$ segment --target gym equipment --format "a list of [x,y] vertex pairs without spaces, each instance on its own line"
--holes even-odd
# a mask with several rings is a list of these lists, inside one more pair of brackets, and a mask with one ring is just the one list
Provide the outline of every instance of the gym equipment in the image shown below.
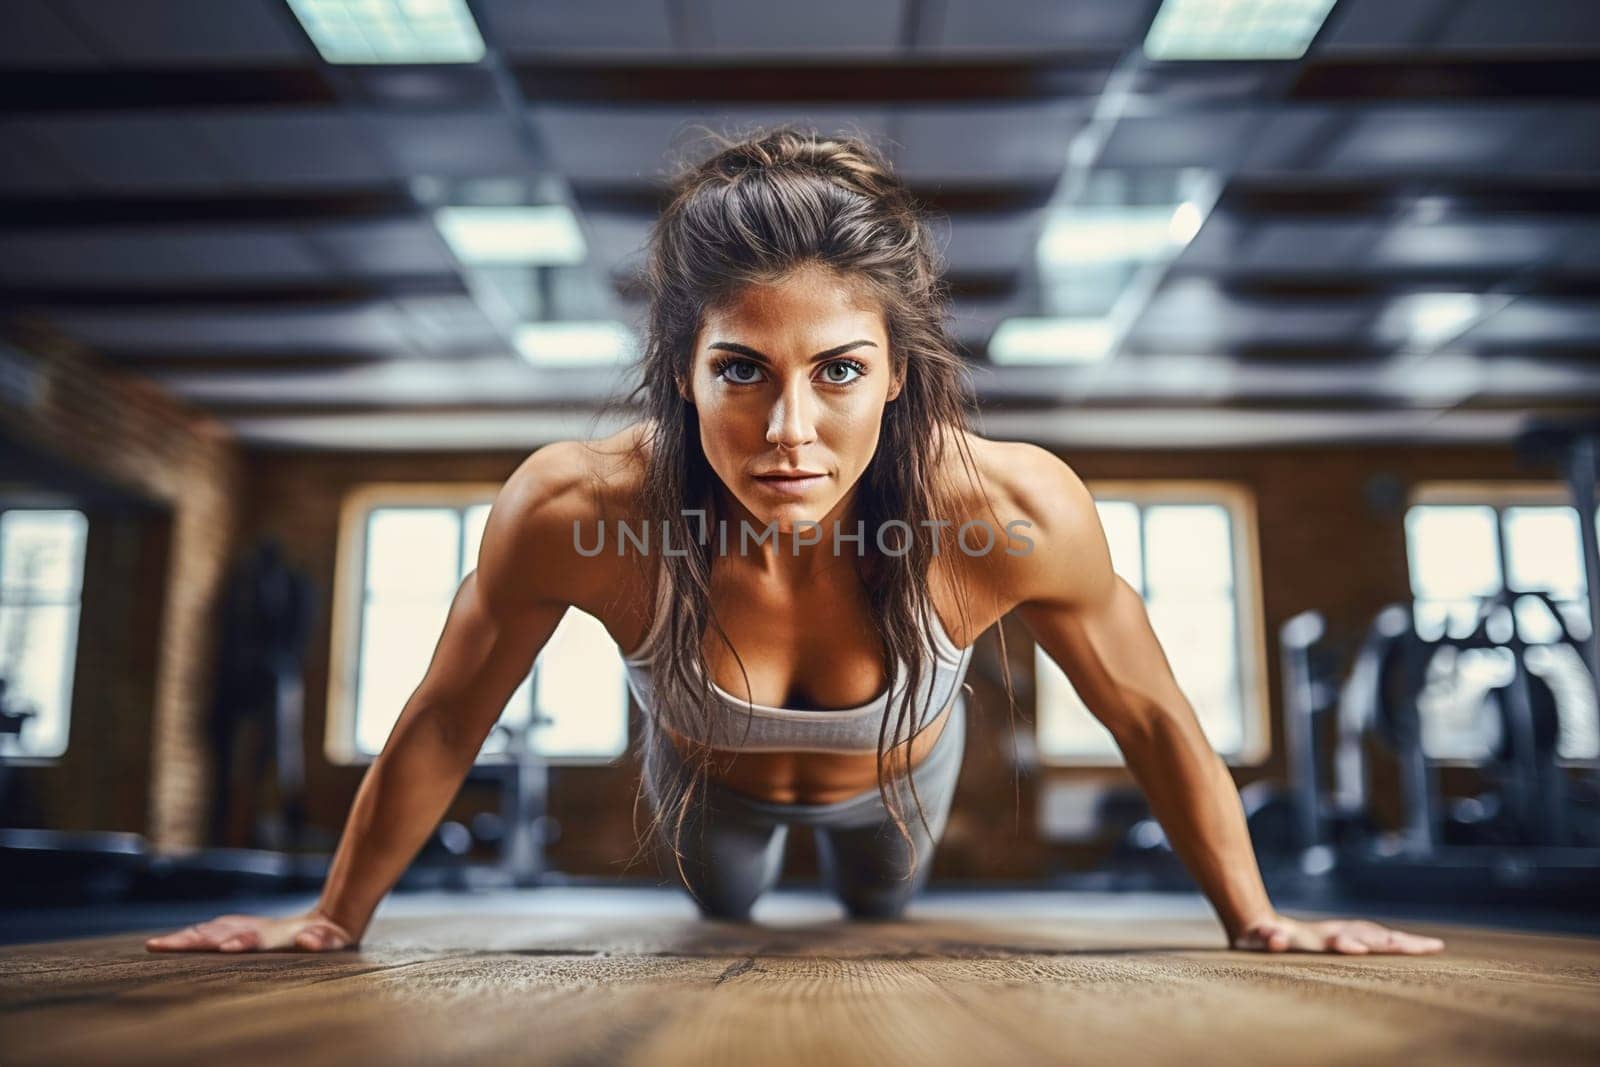
[[[210,722],[212,750],[218,756],[212,807],[212,841],[226,842],[229,814],[237,806],[250,807],[259,799],[269,757],[275,772],[274,807],[257,820],[249,843],[294,854],[304,845],[305,816],[303,752],[303,656],[310,632],[312,591],[308,579],[288,565],[277,542],[268,538],[236,567],[224,599],[215,694]],[[241,783],[236,783],[236,750],[253,728],[255,742]],[[242,785],[249,801],[236,797]]]
[[1591,626],[1585,649],[1585,662],[1600,694],[1600,536],[1597,532],[1597,484],[1600,480],[1600,417],[1573,422],[1534,421],[1517,437],[1516,448],[1523,461],[1531,464],[1555,461],[1559,466],[1578,517]]
[[549,765],[533,744],[534,731],[554,721],[534,707],[527,724],[497,724],[493,731],[504,738],[505,761],[494,765],[501,779],[502,811],[498,822],[483,820],[482,827],[486,834],[492,834],[499,845],[501,867],[512,885],[523,887],[540,885],[547,877],[544,848],[555,836],[555,823],[547,814]]
[[[1467,634],[1426,637],[1417,631],[1413,605],[1391,604],[1378,614],[1357,651],[1345,684],[1335,687],[1323,620],[1314,612],[1290,619],[1281,632],[1286,718],[1296,833],[1303,871],[1329,870],[1341,888],[1394,898],[1442,893],[1496,900],[1549,898],[1571,905],[1574,893],[1593,893],[1600,885],[1600,809],[1587,782],[1575,778],[1558,762],[1559,710],[1552,687],[1528,665],[1529,653],[1565,645],[1579,653],[1584,640],[1544,592],[1508,590],[1480,601]],[[1471,762],[1487,789],[1476,796],[1445,797],[1440,787],[1440,763],[1427,752],[1428,711],[1422,698],[1431,681],[1459,665],[1467,654],[1496,656],[1506,668],[1504,683],[1492,685],[1477,708],[1484,751]],[[1378,831],[1372,812],[1370,749],[1387,751],[1398,774],[1400,825],[1391,834]],[[1515,615],[1532,600],[1553,619],[1553,640],[1536,644],[1525,640]]]
[[[0,737],[8,736],[14,739],[19,737],[28,720],[36,714],[34,709],[17,701],[8,695],[8,682],[4,676],[0,676]],[[10,780],[7,760],[4,755],[5,747],[0,745],[0,810],[11,810],[9,792]]]
[[1410,606],[1392,605],[1379,614],[1359,652],[1349,682],[1340,694],[1336,756],[1337,816],[1348,816],[1367,808],[1368,794],[1363,738],[1374,736],[1393,753],[1399,766],[1403,816],[1401,839],[1406,852],[1423,856],[1442,842],[1436,766],[1424,749],[1424,716],[1418,704],[1442,651],[1457,657],[1474,650],[1496,650],[1510,663],[1510,681],[1486,693],[1482,711],[1489,719],[1485,735],[1494,738],[1479,767],[1500,792],[1502,840],[1516,845],[1565,845],[1573,843],[1567,823],[1565,774],[1555,760],[1559,723],[1555,698],[1547,683],[1527,666],[1528,650],[1550,646],[1527,643],[1513,619],[1514,606],[1531,598],[1543,605],[1557,628],[1556,643],[1580,650],[1581,640],[1546,593],[1505,591],[1479,601],[1473,626],[1466,636],[1426,638],[1417,633]]

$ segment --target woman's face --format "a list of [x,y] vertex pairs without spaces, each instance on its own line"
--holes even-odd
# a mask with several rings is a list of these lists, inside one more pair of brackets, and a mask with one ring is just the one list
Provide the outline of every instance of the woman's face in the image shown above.
[[822,268],[806,267],[772,284],[749,286],[722,310],[708,312],[696,339],[694,355],[684,393],[697,410],[703,450],[713,470],[758,530],[774,522],[787,534],[800,519],[823,523],[823,544],[831,543],[831,523],[845,514],[841,507],[876,451],[885,404],[899,395],[901,382],[893,380],[883,313],[835,274]]

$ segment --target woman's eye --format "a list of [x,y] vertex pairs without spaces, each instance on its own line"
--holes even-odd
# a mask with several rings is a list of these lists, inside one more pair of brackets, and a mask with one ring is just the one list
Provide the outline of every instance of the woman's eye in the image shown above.
[[[728,380],[736,384],[752,384],[759,379],[759,372],[753,363],[743,360],[732,360],[723,365],[720,373]],[[738,372],[738,368],[744,368],[750,371],[753,376],[745,377]]]
[[[852,363],[845,361],[839,361],[830,364],[824,368],[824,375],[829,384],[848,384],[861,374],[860,369]],[[834,372],[845,372],[853,377],[840,377]]]

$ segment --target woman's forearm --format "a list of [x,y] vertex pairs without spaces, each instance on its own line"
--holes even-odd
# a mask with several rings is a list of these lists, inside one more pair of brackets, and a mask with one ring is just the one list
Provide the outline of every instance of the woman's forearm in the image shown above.
[[1151,725],[1136,736],[1118,737],[1128,767],[1149,800],[1151,808],[1176,852],[1209,898],[1231,940],[1247,925],[1273,912],[1260,875],[1237,787],[1221,758],[1212,750],[1191,711],[1186,715],[1163,714],[1153,717]]
[[442,818],[476,756],[454,741],[440,711],[422,709],[403,713],[384,749],[363,777],[316,908],[359,939],[382,898],[397,881]]

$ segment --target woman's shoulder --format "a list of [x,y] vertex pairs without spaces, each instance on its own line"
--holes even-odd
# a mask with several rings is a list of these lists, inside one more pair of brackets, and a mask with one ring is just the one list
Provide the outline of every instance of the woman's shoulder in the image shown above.
[[489,516],[479,560],[479,573],[503,590],[521,589],[519,599],[534,598],[580,603],[616,582],[617,555],[579,553],[579,538],[590,539],[598,522],[631,518],[638,509],[649,440],[643,424],[633,424],[605,438],[562,440],[543,445],[525,458],[501,487]]
[[1005,523],[1017,518],[1037,524],[1060,525],[1093,510],[1093,501],[1079,476],[1064,459],[1041,446],[1027,442],[989,439],[965,430],[953,431],[940,466],[958,522],[978,520]]
[[1094,498],[1075,470],[1060,455],[1028,442],[987,440],[971,435],[969,440],[976,476],[958,507],[960,521],[982,520],[997,529],[996,549],[980,554],[983,565],[973,567],[1005,610],[1030,600],[1069,598],[1102,586],[1110,568],[1107,547]]
[[521,512],[530,520],[594,519],[630,509],[637,500],[643,483],[650,444],[646,423],[634,423],[605,438],[561,440],[542,446],[528,456],[506,481],[499,498],[511,509]]

